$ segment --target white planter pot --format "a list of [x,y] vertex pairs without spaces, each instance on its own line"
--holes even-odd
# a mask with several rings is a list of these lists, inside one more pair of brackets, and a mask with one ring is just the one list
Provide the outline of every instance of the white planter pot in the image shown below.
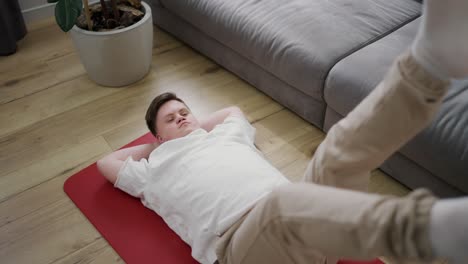
[[143,18],[137,23],[125,28],[113,31],[105,32],[96,32],[84,30],[75,25],[70,32],[73,42],[78,52],[80,59],[90,78],[97,83],[104,86],[108,86],[117,87],[131,84],[143,78],[149,71],[152,59],[153,33],[153,29],[151,9],[148,4],[142,2],[145,14]]

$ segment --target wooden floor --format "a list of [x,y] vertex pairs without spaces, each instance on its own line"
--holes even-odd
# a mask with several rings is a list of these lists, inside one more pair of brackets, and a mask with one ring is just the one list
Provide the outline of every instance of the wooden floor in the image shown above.
[[[147,132],[144,120],[144,114],[149,103],[155,95],[168,91],[174,91],[187,102],[197,116],[202,116],[212,111],[231,105],[238,105],[257,129],[257,145],[265,153],[267,158],[289,178],[295,181],[300,178],[314,150],[324,137],[323,133],[248,84],[160,30],[155,28],[152,69],[146,78],[135,84],[124,88],[104,88],[90,81],[74,50],[69,36],[61,32],[51,19],[29,25],[29,32],[24,40],[20,41],[17,54],[7,57],[0,57],[0,260],[1,264],[60,263],[118,263],[123,262],[63,192],[63,184],[66,179],[103,156]],[[372,177],[370,190],[382,193],[405,194],[406,189],[377,170]]]

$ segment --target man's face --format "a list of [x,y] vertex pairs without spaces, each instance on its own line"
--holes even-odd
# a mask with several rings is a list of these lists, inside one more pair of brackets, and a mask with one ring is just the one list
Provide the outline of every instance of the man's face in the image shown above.
[[156,119],[157,134],[157,138],[160,143],[185,136],[197,129],[201,127],[198,121],[192,114],[188,108],[185,104],[175,100],[171,100],[162,105],[157,114]]

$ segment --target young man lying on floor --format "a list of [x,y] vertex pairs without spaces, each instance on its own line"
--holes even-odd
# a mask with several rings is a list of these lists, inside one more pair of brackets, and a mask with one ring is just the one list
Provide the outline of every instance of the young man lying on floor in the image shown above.
[[254,129],[237,107],[226,108],[199,122],[192,114],[184,102],[169,92],[154,99],[145,117],[149,128],[158,142],[117,151],[98,161],[98,167],[102,174],[118,188],[141,199],[144,205],[158,213],[177,234],[192,247],[192,256],[201,263],[211,264],[217,260],[223,264],[256,263],[326,263],[328,256],[355,259],[369,259],[379,256],[386,256],[400,261],[413,260],[425,262],[439,258],[449,259],[455,263],[468,263],[468,198],[438,199],[427,190],[419,189],[402,198],[364,193],[370,172],[426,126],[437,111],[449,86],[451,78],[468,77],[468,0],[426,0],[424,6],[423,22],[412,48],[396,60],[386,77],[373,92],[360,103],[349,115],[334,126],[317,150],[308,167],[302,183],[291,183],[259,154],[254,145]]

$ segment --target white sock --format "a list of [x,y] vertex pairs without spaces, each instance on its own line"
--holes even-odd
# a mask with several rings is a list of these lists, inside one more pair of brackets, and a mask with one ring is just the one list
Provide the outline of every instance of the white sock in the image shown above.
[[443,79],[460,79],[468,77],[468,0],[424,0],[422,20],[418,33],[411,49],[414,57],[419,64],[436,77]]
[[449,264],[464,264],[468,263],[468,197],[466,198],[444,199],[436,202],[431,212],[430,227],[430,238],[433,250],[438,257],[450,260]]

